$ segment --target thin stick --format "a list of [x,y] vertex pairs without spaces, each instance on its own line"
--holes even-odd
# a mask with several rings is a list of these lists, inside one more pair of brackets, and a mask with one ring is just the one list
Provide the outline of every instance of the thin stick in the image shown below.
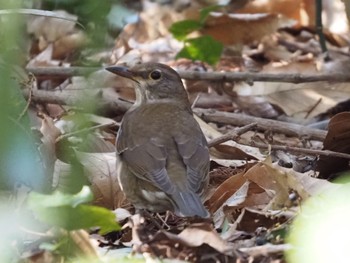
[[251,130],[258,125],[256,124],[258,123],[252,123],[245,126],[238,128],[236,128],[232,131],[228,133],[216,138],[211,140],[208,144],[208,147],[215,147],[215,146],[230,140],[235,140],[241,135]]
[[323,32],[322,13],[322,0],[315,0],[316,10],[316,32],[319,38],[319,41],[322,52],[323,53],[326,55],[324,59],[325,61],[329,61],[330,59],[327,48],[326,43],[325,36]]
[[322,97],[318,99],[318,100],[311,108],[307,113],[305,117],[306,120],[309,116],[321,102],[322,101]]
[[280,150],[285,151],[299,153],[314,155],[319,155],[331,157],[335,157],[347,159],[350,159],[350,154],[343,153],[326,150],[318,150],[295,147],[294,147],[283,145],[273,145],[261,143],[254,142],[250,143],[239,141],[239,143],[245,145],[259,148],[264,149]]
[[191,106],[191,109],[194,109],[195,108],[198,101],[201,95],[201,93],[198,93],[196,97]]
[[[179,70],[178,72],[181,78],[191,80],[229,81],[258,81],[279,82],[292,83],[296,84],[301,83],[322,81],[343,82],[350,82],[350,74],[335,73],[313,74],[281,74],[241,72],[209,72],[187,71]],[[48,68],[38,67],[33,68],[27,68],[27,70],[37,76],[54,76],[65,77],[81,75],[87,75],[95,71],[104,69],[103,68],[81,67],[71,67],[67,68],[59,67],[52,67]]]
[[[49,103],[63,105],[71,105],[75,106],[82,102],[86,95],[85,90],[80,94],[85,94],[84,96],[80,96],[77,94],[73,96],[68,92],[62,91],[57,91],[35,90],[30,91],[27,89],[22,90],[24,97],[28,100],[30,96],[32,101],[40,103]],[[131,103],[124,101],[120,100],[110,101],[104,101],[99,98],[96,98],[97,105],[99,109],[105,109],[112,110],[116,112],[124,112],[128,110],[132,105]],[[97,91],[95,89],[94,93]],[[95,95],[90,95],[93,96]]]
[[112,123],[102,124],[96,125],[94,126],[79,130],[64,134],[58,137],[55,142],[56,143],[62,140],[75,135],[87,132],[89,132],[93,131],[97,129],[108,127],[113,127],[117,125],[117,123],[111,122]]
[[249,116],[249,115],[234,113],[201,109],[194,109],[194,112],[206,122],[211,122],[224,124],[228,124],[236,126],[242,126],[247,125],[253,123],[257,123],[257,129],[265,131],[271,131],[281,133],[290,136],[305,137],[316,140],[323,141],[326,136],[327,132],[323,130],[310,128],[302,125],[267,119]]
[[35,88],[32,86],[36,85],[36,79],[34,75],[29,73],[30,77],[29,83],[25,84],[26,87],[28,87],[28,96],[26,105],[17,119],[17,121],[21,120],[27,111],[32,101],[33,89]]

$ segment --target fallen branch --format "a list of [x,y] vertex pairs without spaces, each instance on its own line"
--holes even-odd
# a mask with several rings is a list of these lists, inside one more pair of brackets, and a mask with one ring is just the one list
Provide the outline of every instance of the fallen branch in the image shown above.
[[[291,136],[306,137],[317,140],[323,141],[326,135],[326,131],[310,128],[300,125],[287,123],[279,121],[254,117],[242,114],[223,112],[201,109],[194,109],[194,112],[200,116],[205,122],[210,122],[229,124],[236,126],[242,126],[249,125],[256,122],[256,127],[261,130],[269,130],[285,134]],[[31,93],[28,89],[24,89],[22,92],[24,96],[28,101],[29,97],[32,101],[42,103],[49,103],[63,105],[78,105],[84,100],[85,96],[72,96],[70,92],[59,91],[32,90]],[[120,100],[108,101],[104,101],[100,98],[96,98],[96,103],[99,109],[110,110],[117,112],[125,112],[130,108],[132,104],[128,102]]]
[[287,146],[288,145],[274,145],[255,142],[247,143],[248,142],[239,141],[238,143],[243,145],[255,147],[261,149],[265,149],[278,150],[290,152],[307,154],[312,155],[318,155],[331,157],[335,157],[347,159],[350,159],[350,154],[343,153],[326,150],[319,150],[303,148]]
[[241,114],[200,109],[194,109],[195,113],[206,122],[211,122],[224,124],[228,124],[236,126],[244,126],[253,123],[257,123],[257,129],[265,131],[271,131],[281,133],[290,136],[305,137],[316,140],[323,141],[326,136],[327,132],[322,130],[310,128],[302,125],[273,120],[255,117],[250,116]]
[[[82,91],[80,95],[73,96],[70,92],[62,91],[31,90],[31,93],[28,89],[24,89],[22,92],[24,96],[27,101],[30,97],[31,101],[42,103],[49,103],[63,105],[67,105],[76,106],[83,103],[86,98],[86,93]],[[128,102],[120,100],[104,101],[100,98],[96,98],[96,102],[97,110],[111,110],[117,112],[126,112],[130,108],[132,104]],[[91,94],[90,98],[94,97],[98,91],[94,90],[94,94]]]
[[[350,154],[343,153],[326,150],[319,150],[303,148],[287,146],[288,145],[274,145],[255,142],[250,143],[239,140],[238,143],[243,145],[250,146],[262,149],[266,149],[277,150],[314,155],[318,155],[336,157],[350,159]],[[237,142],[240,135],[248,131],[257,126],[257,123],[252,123],[245,126],[238,128],[234,129],[233,131],[211,140],[208,144],[208,147],[213,147],[224,142],[232,140]]]
[[289,250],[293,248],[292,247],[290,244],[280,244],[276,245],[270,244],[264,244],[266,245],[252,247],[246,248],[241,248],[238,250],[249,255],[253,257],[255,257],[263,255],[267,256],[273,254],[280,253],[284,253],[284,252]]
[[104,68],[94,67],[30,67],[25,69],[30,72],[36,76],[42,76],[40,77],[47,76],[66,77],[77,76],[81,76],[88,75],[95,71],[103,69]]
[[[180,70],[178,72],[183,79],[194,80],[224,81],[244,81],[251,82],[258,81],[281,82],[298,84],[299,83],[323,81],[342,82],[350,82],[350,74],[335,74],[337,73],[310,74],[306,75],[302,74],[281,74],[241,72],[209,72],[187,71]],[[42,67],[32,67],[27,69],[27,70],[37,76],[58,76],[65,77],[81,75],[87,75],[95,71],[103,69],[104,68],[78,67],[71,67],[67,68],[59,67],[50,67],[46,68]]]

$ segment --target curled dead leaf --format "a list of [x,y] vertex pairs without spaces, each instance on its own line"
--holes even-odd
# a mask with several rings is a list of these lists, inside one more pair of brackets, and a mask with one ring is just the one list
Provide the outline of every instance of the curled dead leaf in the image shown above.
[[91,184],[91,188],[95,198],[94,202],[98,205],[108,208],[113,209],[122,207],[126,203],[125,198],[123,193],[119,186],[117,177],[116,158],[115,153],[92,153],[76,152],[76,156],[84,168],[84,172]]
[[[350,153],[350,112],[343,112],[334,116],[330,121],[328,127],[328,132],[323,144],[324,144],[323,150],[329,150],[337,152],[346,153]],[[319,177],[322,178],[334,178],[337,173],[349,170],[349,160],[330,156],[320,156],[319,160],[317,164],[317,170],[320,172]]]
[[202,28],[201,33],[211,36],[225,45],[249,44],[255,41],[259,41],[264,37],[276,32],[278,28],[295,25],[294,21],[277,14],[225,14],[216,12],[212,12],[208,18],[203,29]]

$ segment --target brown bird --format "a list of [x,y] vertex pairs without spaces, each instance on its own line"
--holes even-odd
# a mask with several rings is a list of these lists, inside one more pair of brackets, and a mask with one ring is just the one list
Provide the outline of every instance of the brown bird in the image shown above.
[[203,205],[200,197],[208,186],[209,158],[209,153],[206,140],[198,124],[194,118],[188,98],[180,77],[176,71],[165,65],[157,63],[147,63],[137,65],[131,68],[113,66],[105,69],[118,75],[132,80],[136,89],[136,102],[125,114],[120,128],[117,135],[116,146],[119,164],[118,173],[119,183],[128,200],[138,209],[145,209],[155,212],[174,211],[177,215],[186,217],[193,216],[208,217],[209,213]]

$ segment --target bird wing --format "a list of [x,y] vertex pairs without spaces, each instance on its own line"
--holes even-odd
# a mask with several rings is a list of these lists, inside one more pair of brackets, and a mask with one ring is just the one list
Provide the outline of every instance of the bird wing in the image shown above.
[[174,186],[171,182],[167,173],[166,168],[166,152],[165,147],[154,138],[147,140],[143,140],[136,142],[125,142],[124,136],[119,136],[119,138],[117,141],[117,151],[121,156],[122,160],[126,163],[133,174],[144,180],[147,180],[154,183],[159,188],[163,191],[168,194],[173,194],[175,190]]
[[[167,153],[164,142],[158,137],[151,138],[145,134],[144,136],[136,136],[132,137],[122,133],[132,133],[131,125],[123,125],[119,130],[116,148],[122,159],[133,173],[140,178],[152,182],[162,190],[168,194],[173,194],[176,190],[175,185],[171,182],[166,169],[166,165]],[[187,174],[187,180],[188,190],[198,193],[203,188],[203,184],[207,183],[209,168],[209,152],[206,140],[198,124],[194,118],[189,118],[188,113],[184,113],[176,116],[180,120],[184,119],[185,121],[180,122],[178,129],[167,130],[176,143],[179,154],[186,166]]]
[[198,136],[185,136],[181,134],[175,138],[177,144],[178,150],[187,168],[187,177],[190,189],[195,192],[198,193],[208,178],[209,168],[209,151],[206,140],[200,129],[198,125],[193,126],[198,129],[198,133],[191,133]]

